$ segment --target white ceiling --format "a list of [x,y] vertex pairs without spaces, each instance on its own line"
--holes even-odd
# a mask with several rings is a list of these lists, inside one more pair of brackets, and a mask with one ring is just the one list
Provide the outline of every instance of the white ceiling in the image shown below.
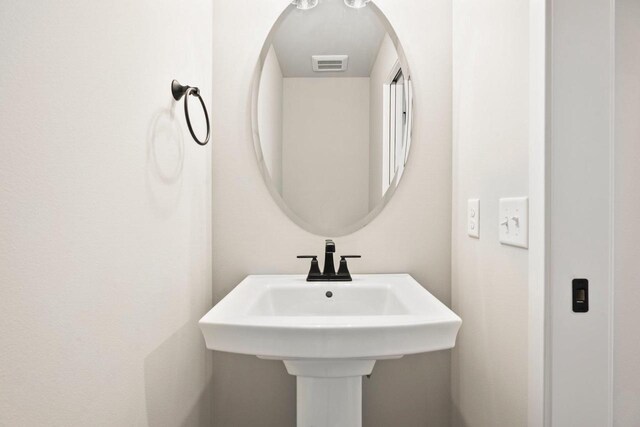
[[[320,0],[318,5],[310,10],[300,10],[292,6],[285,11],[278,27],[275,31],[272,42],[284,77],[369,77],[371,69],[376,58],[379,47],[386,32],[377,15],[371,7],[353,9],[346,6],[343,0]],[[311,55],[348,55],[348,70],[344,72],[312,72]]]

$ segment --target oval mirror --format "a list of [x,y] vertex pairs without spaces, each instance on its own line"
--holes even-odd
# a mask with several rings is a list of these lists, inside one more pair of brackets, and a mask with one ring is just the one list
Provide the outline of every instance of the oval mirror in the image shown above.
[[263,176],[274,198],[292,220],[310,232],[326,236],[338,236],[350,233],[364,226],[378,214],[391,197],[401,178],[408,158],[411,136],[412,92],[410,75],[402,49],[390,24],[374,3],[363,0],[295,0],[282,14],[274,25],[263,47],[254,83],[252,119],[256,153]]

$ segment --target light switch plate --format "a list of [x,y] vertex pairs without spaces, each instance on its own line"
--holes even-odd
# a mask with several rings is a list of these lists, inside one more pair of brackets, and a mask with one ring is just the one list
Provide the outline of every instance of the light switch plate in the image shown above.
[[503,198],[499,199],[499,217],[498,221],[499,231],[499,241],[503,244],[524,248],[528,248],[528,197],[518,197],[516,198]]
[[480,212],[480,203],[479,199],[468,199],[467,220],[467,232],[470,237],[479,238]]

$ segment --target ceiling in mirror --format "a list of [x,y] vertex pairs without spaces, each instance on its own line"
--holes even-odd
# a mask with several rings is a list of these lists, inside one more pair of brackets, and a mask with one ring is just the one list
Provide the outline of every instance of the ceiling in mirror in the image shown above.
[[393,28],[372,2],[357,2],[360,8],[348,7],[344,0],[321,0],[314,8],[300,9],[293,4],[285,10],[274,25],[263,47],[255,79],[253,102],[253,123],[256,153],[263,176],[275,200],[290,218],[308,231],[325,236],[338,236],[350,233],[364,226],[378,214],[391,197],[403,173],[408,156],[411,138],[412,92],[410,75],[402,49]]
[[[273,38],[272,42],[282,73],[283,77],[369,77],[373,65],[386,32],[373,8],[368,7],[358,10],[349,9],[340,1],[322,2],[318,7],[308,11],[293,11],[284,15]],[[344,73],[320,75],[312,70],[310,59],[313,55],[332,55],[334,54],[347,55],[349,59],[348,69]]]

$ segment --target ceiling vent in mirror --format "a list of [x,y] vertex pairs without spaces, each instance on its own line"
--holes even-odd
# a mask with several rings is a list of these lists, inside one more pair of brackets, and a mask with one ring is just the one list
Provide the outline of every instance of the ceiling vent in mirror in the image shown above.
[[338,72],[347,70],[348,62],[348,55],[312,55],[312,68],[314,72]]

